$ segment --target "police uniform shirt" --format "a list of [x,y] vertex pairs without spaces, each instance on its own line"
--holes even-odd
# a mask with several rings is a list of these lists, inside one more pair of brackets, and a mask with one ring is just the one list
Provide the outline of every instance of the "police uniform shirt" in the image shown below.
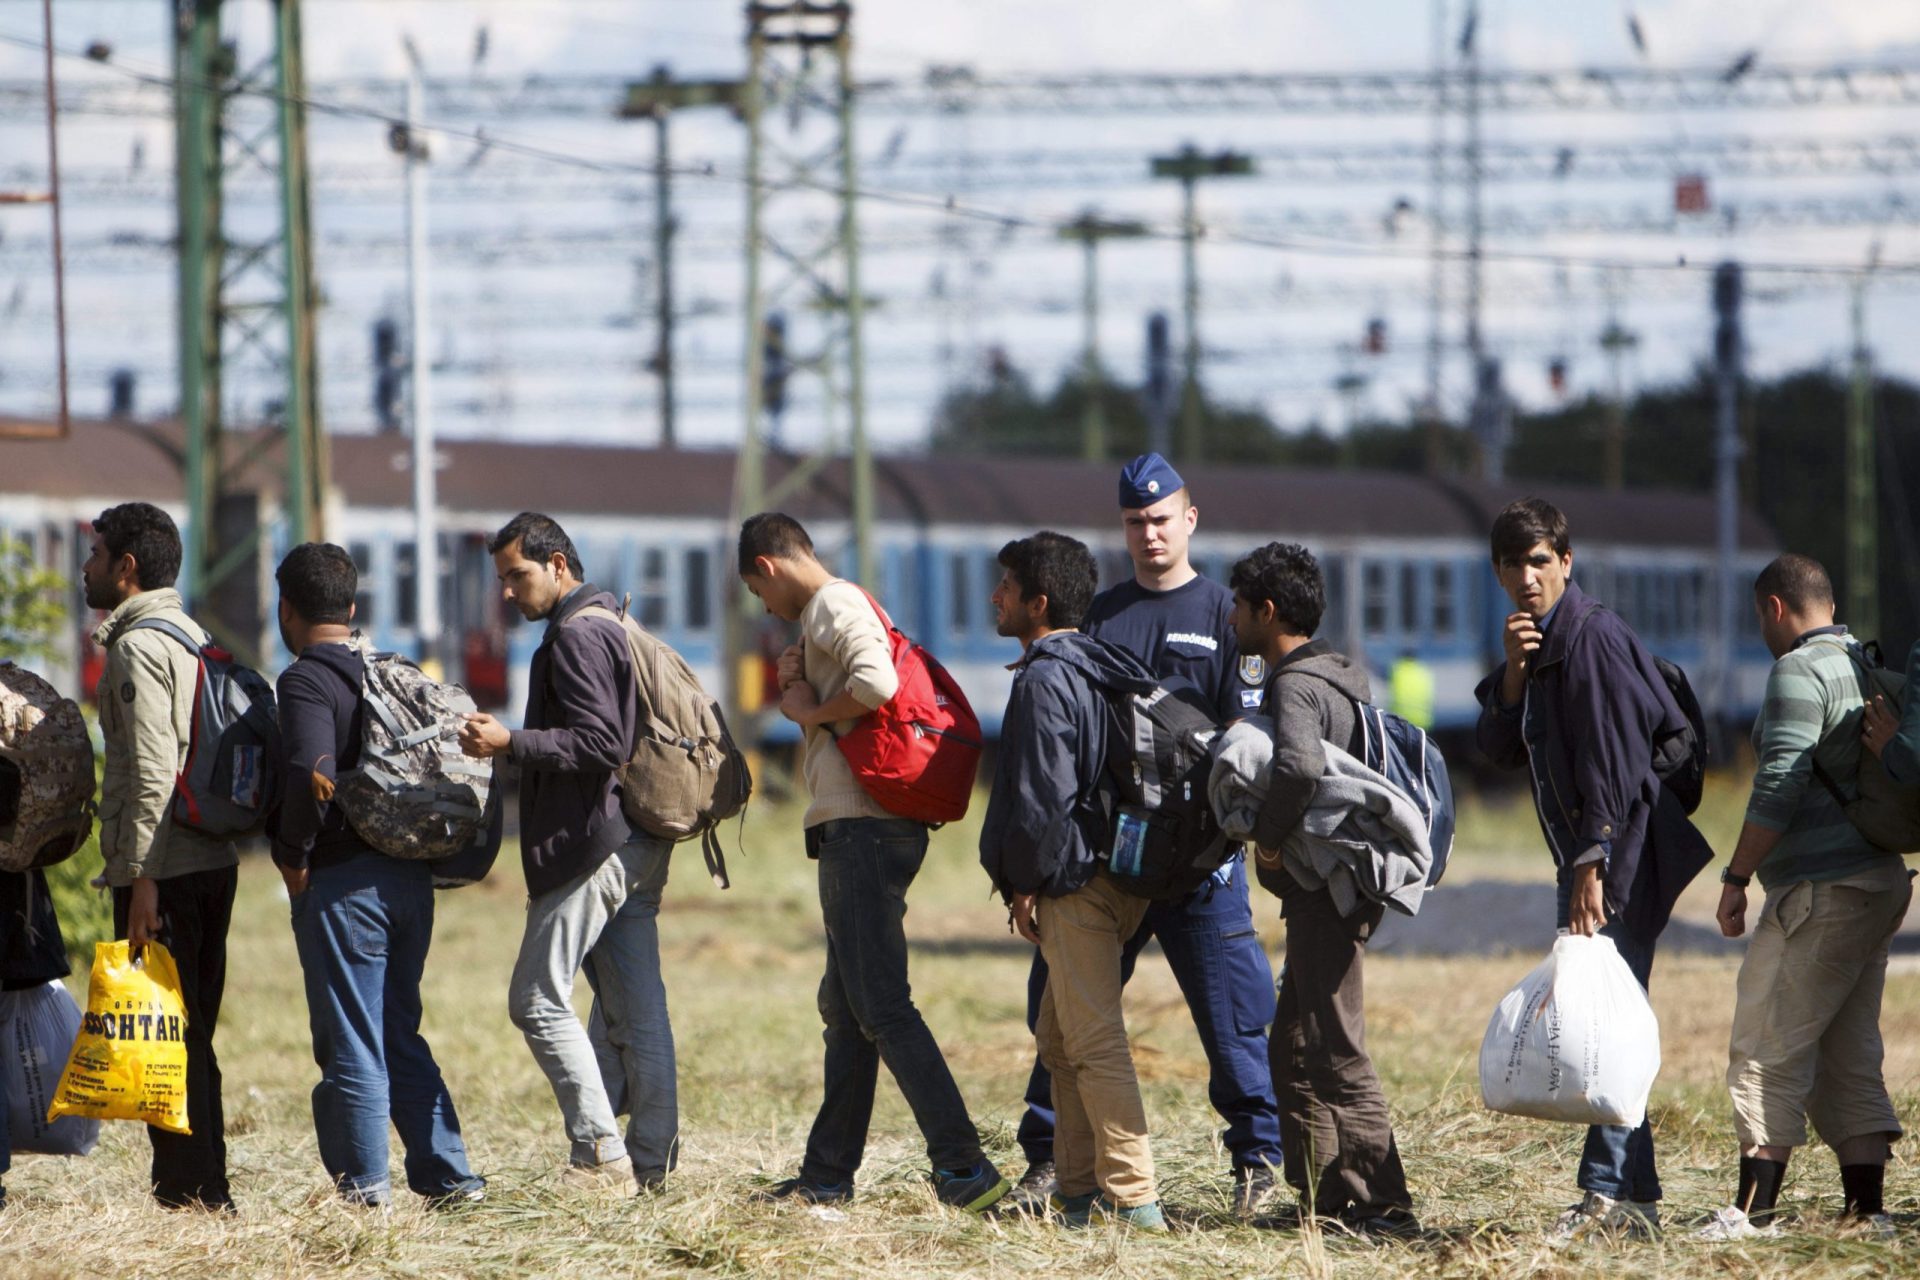
[[1164,682],[1184,681],[1210,698],[1224,720],[1257,713],[1263,704],[1266,670],[1257,656],[1241,661],[1229,617],[1234,597],[1228,588],[1199,575],[1182,586],[1166,591],[1150,591],[1131,578],[1096,595],[1082,628],[1090,635],[1133,653]]

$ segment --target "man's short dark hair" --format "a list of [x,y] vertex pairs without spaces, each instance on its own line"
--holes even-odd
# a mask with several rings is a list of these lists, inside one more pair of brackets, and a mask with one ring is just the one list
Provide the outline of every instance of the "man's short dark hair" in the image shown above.
[[148,503],[132,502],[108,508],[92,521],[92,529],[101,535],[107,551],[113,561],[131,553],[136,563],[136,581],[141,590],[154,590],[173,586],[177,579],[183,555],[182,543],[176,524],[166,512]]
[[1311,637],[1317,629],[1327,606],[1324,579],[1315,557],[1300,544],[1273,542],[1254,550],[1235,564],[1229,578],[1231,588],[1251,607],[1269,601],[1275,609],[1277,620],[1293,634]]
[[1777,595],[1793,613],[1803,615],[1815,609],[1831,609],[1835,602],[1830,576],[1822,564],[1811,557],[1794,553],[1784,553],[1768,564],[1755,579],[1754,588],[1756,600]]
[[1049,629],[1068,629],[1081,627],[1098,585],[1098,566],[1090,549],[1078,540],[1052,531],[1044,531],[1007,543],[998,553],[998,563],[1009,572],[1019,589],[1022,603],[1044,594],[1048,601],[1044,621]]
[[1492,526],[1490,541],[1492,561],[1496,567],[1508,561],[1519,562],[1537,545],[1543,542],[1551,547],[1556,556],[1565,557],[1571,550],[1569,527],[1565,515],[1550,503],[1537,498],[1527,498],[1510,503],[1496,518]]
[[562,527],[550,517],[540,513],[521,512],[498,531],[488,545],[489,555],[497,555],[519,542],[523,558],[545,564],[556,552],[564,555],[569,571],[575,579],[584,581],[584,570],[576,548]]
[[738,572],[744,575],[755,572],[756,558],[796,560],[803,557],[816,558],[813,543],[805,528],[794,518],[779,512],[763,512],[748,518],[741,527],[738,544]]
[[325,543],[305,543],[292,548],[277,568],[275,575],[282,599],[309,625],[345,624],[349,622],[358,587],[358,571],[349,553],[337,545]]

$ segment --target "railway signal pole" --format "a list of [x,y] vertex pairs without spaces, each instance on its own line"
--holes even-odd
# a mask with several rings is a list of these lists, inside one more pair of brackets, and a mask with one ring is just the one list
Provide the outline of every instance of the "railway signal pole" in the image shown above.
[[1098,349],[1099,309],[1097,259],[1099,242],[1108,239],[1142,238],[1149,232],[1142,222],[1105,220],[1090,210],[1057,231],[1061,238],[1080,242],[1083,252],[1083,309],[1084,313],[1083,380],[1086,398],[1082,422],[1082,457],[1094,463],[1105,458],[1107,449],[1106,425],[1102,395],[1104,381]]
[[1715,315],[1716,425],[1716,523],[1717,533],[1716,590],[1717,620],[1713,646],[1714,700],[1713,715],[1723,730],[1728,726],[1735,704],[1736,691],[1735,670],[1736,637],[1740,619],[1736,563],[1738,549],[1739,469],[1743,450],[1738,421],[1743,339],[1740,312],[1742,300],[1742,269],[1736,261],[1726,261],[1715,267],[1712,294]]
[[1873,266],[1872,262],[1853,282],[1851,303],[1852,347],[1852,373],[1848,409],[1845,460],[1846,552],[1845,622],[1853,633],[1863,638],[1878,638],[1880,622],[1877,598],[1878,568],[1877,545],[1878,521],[1875,458],[1872,355],[1866,339],[1866,293]]
[[673,242],[678,227],[672,210],[671,193],[672,182],[669,120],[673,110],[720,106],[740,112],[743,84],[740,80],[710,79],[678,80],[666,65],[658,65],[647,80],[630,84],[616,115],[623,119],[651,119],[655,132],[655,182],[656,328],[655,351],[649,363],[659,380],[660,446],[667,449],[677,448],[674,347]]
[[1179,459],[1184,462],[1198,462],[1204,459],[1205,444],[1199,373],[1201,354],[1199,331],[1199,284],[1197,264],[1197,242],[1202,232],[1197,213],[1197,185],[1202,178],[1252,175],[1255,166],[1249,154],[1228,150],[1203,154],[1190,143],[1174,154],[1151,158],[1151,176],[1179,180],[1183,190],[1182,240],[1184,281],[1183,296],[1185,361],[1180,424]]

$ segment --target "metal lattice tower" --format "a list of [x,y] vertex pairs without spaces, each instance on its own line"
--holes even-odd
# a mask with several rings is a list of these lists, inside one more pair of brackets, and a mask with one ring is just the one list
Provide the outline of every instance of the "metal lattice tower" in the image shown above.
[[[805,0],[747,5],[748,75],[739,100],[747,135],[745,419],[735,478],[733,522],[778,505],[811,478],[844,441],[851,460],[852,574],[861,583],[875,586],[871,532],[874,515],[873,472],[867,434],[856,192],[858,188],[851,47],[852,4]],[[824,407],[817,453],[769,489],[764,468],[771,411],[783,403],[788,376],[818,379]],[[753,677],[743,668],[757,607],[743,592],[729,615],[730,690],[736,714],[747,707]],[[769,319],[778,315],[780,351],[768,361]]]
[[[221,38],[222,0],[183,0],[176,11],[175,58],[181,407],[189,514],[184,577],[201,621],[240,656],[258,657],[265,614],[258,559],[270,546],[266,505],[243,485],[278,445],[285,486],[280,504],[290,544],[323,537],[326,454],[319,424],[300,0],[271,0],[273,49],[243,72],[237,47]],[[232,406],[222,391],[227,368],[246,360],[263,361],[280,372],[285,398],[246,415],[262,432],[251,438],[231,437],[225,426]],[[267,229],[230,227],[223,215],[223,186],[229,172],[255,168],[278,175],[277,224]]]

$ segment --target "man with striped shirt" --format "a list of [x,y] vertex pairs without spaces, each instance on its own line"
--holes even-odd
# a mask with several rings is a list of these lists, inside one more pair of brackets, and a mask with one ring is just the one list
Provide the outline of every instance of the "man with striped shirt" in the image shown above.
[[1834,596],[1825,568],[1811,558],[1787,553],[1765,567],[1754,586],[1761,635],[1776,658],[1753,734],[1758,763],[1744,825],[1724,881],[1717,921],[1728,938],[1746,932],[1747,884],[1757,873],[1765,890],[1764,903],[1739,975],[1727,1077],[1742,1151],[1735,1204],[1718,1210],[1701,1235],[1721,1240],[1768,1234],[1788,1159],[1807,1139],[1807,1121],[1838,1157],[1847,1215],[1886,1235],[1893,1230],[1881,1204],[1884,1167],[1902,1131],[1884,1082],[1879,1018],[1890,940],[1906,913],[1912,891],[1902,858],[1877,849],[1855,830],[1820,774],[1842,790],[1852,787],[1861,752],[1862,685],[1846,628],[1834,623]]

